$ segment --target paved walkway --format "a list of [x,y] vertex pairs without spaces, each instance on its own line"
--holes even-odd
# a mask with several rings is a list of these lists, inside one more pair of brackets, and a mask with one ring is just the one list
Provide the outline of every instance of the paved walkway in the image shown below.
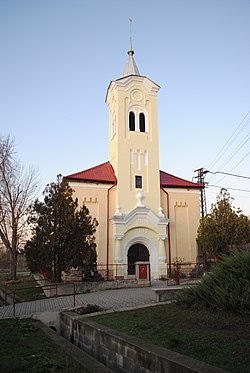
[[[106,310],[120,310],[126,308],[155,304],[156,303],[154,291],[151,289],[157,286],[165,287],[161,281],[158,285],[156,282],[153,287],[137,288],[120,289],[100,291],[86,294],[79,294],[75,296],[75,307],[84,306],[88,304],[95,304]],[[59,311],[74,308],[74,295],[55,298],[48,298],[35,301],[19,303],[15,304],[15,317],[30,317],[34,314],[50,311]],[[13,305],[0,307],[0,319],[12,318],[14,315],[14,309]]]

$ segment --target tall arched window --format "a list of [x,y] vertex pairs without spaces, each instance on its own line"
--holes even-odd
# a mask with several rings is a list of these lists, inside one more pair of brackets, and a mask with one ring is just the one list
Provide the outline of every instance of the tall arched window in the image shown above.
[[130,111],[129,114],[129,130],[131,131],[135,131],[135,116],[134,112]]
[[144,113],[140,113],[139,116],[139,126],[140,132],[145,132],[145,117]]

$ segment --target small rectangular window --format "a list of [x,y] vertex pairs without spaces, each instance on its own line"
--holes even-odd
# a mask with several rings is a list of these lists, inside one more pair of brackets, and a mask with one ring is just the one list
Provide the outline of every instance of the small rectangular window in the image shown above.
[[136,188],[140,188],[141,190],[142,186],[142,176],[135,176],[135,186]]

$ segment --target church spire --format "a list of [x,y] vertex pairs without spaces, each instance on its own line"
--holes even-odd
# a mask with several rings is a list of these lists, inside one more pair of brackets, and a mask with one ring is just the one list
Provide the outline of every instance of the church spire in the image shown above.
[[132,20],[131,18],[129,19],[130,23],[130,49],[128,52],[129,57],[125,65],[122,76],[123,77],[131,75],[140,75],[138,68],[133,57],[134,53],[132,46]]
[[132,45],[132,20],[133,19],[129,18],[130,24],[130,50],[132,51],[133,50]]

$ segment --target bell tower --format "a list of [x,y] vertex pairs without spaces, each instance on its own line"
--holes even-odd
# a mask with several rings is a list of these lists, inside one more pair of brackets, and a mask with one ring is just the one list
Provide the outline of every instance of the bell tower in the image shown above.
[[109,160],[113,167],[118,181],[116,200],[117,209],[123,213],[127,214],[137,206],[144,206],[158,214],[160,206],[159,154],[158,145],[157,100],[157,93],[160,87],[145,76],[141,76],[134,59],[134,52],[131,48],[128,52],[128,59],[124,68],[122,77],[110,83],[107,91],[106,102],[109,108],[109,150],[108,154]]

